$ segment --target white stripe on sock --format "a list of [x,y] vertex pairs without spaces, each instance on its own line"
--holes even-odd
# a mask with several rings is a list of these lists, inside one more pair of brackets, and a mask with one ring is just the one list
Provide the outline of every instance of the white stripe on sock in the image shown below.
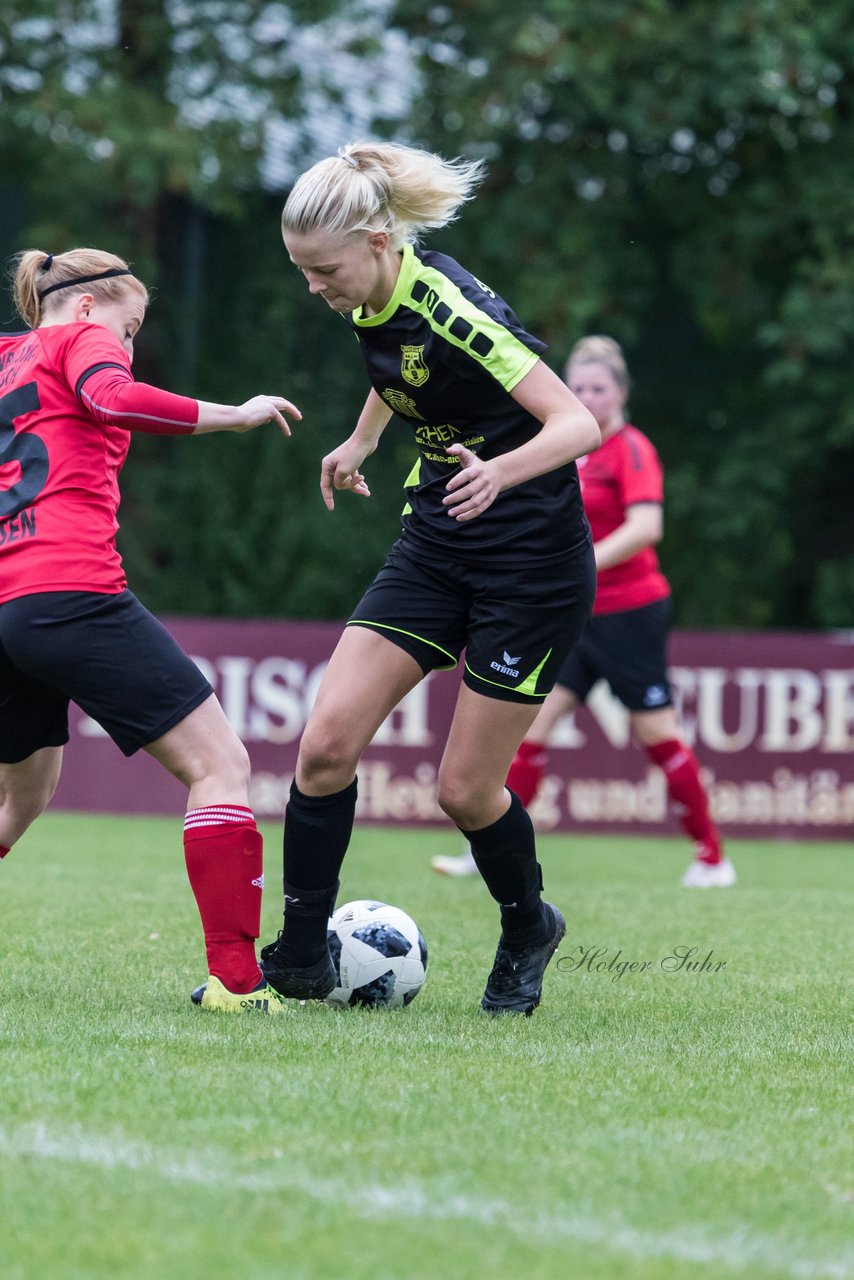
[[204,826],[224,825],[230,823],[244,823],[254,822],[254,813],[249,807],[241,806],[215,805],[186,811],[184,825],[184,831]]

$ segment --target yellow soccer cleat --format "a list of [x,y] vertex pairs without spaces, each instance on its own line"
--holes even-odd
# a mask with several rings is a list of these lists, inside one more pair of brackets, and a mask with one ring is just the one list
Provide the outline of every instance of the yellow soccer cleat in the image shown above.
[[209,976],[206,983],[194,990],[190,996],[193,1003],[206,1010],[219,1012],[236,1013],[257,1012],[275,1014],[285,1013],[287,1006],[286,1001],[265,981],[252,991],[246,994],[231,993],[216,976]]

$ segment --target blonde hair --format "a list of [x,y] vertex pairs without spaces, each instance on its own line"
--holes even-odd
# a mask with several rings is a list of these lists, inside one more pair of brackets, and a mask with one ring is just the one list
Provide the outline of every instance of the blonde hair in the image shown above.
[[620,345],[612,338],[602,335],[588,335],[576,342],[571,351],[565,367],[564,376],[568,381],[571,366],[579,364],[599,363],[608,368],[618,386],[627,396],[631,384],[627,366]]
[[339,149],[338,155],[321,160],[297,179],[282,212],[282,231],[304,234],[320,231],[346,236],[359,231],[387,230],[394,250],[415,241],[423,232],[442,227],[453,221],[460,206],[471,198],[484,174],[483,161],[449,160],[421,149],[401,144],[356,140]]
[[[142,294],[147,307],[149,296],[146,287],[132,273],[85,281],[79,279],[110,271],[130,272],[127,262],[112,253],[90,248],[79,248],[55,255],[34,249],[24,250],[13,258],[12,277],[15,306],[24,322],[31,328],[38,327],[45,315],[75,293],[90,293],[99,301],[120,300],[129,288]],[[53,289],[67,281],[67,287]]]

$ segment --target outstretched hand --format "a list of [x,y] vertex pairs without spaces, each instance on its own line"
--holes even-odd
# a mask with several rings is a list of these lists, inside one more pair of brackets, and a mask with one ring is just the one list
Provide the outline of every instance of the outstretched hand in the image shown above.
[[450,516],[461,522],[470,521],[488,508],[494,501],[501,489],[494,460],[484,461],[462,444],[453,444],[446,449],[447,453],[458,458],[461,465],[446,484],[447,496],[442,500]]
[[285,437],[291,437],[291,427],[284,416],[285,412],[298,421],[302,419],[302,414],[292,402],[280,396],[256,395],[237,408],[242,422],[234,429],[240,432],[249,431],[268,422],[275,421],[282,431]]

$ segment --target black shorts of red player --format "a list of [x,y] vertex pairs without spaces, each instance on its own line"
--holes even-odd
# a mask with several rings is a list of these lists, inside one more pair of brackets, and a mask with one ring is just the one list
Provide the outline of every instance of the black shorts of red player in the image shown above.
[[18,763],[42,747],[63,746],[68,740],[68,704],[71,700],[102,726],[127,757],[165,734],[212,694],[211,685],[162,624],[128,590],[118,594],[61,591],[26,595],[0,605],[0,763]]
[[671,598],[667,597],[651,604],[629,610],[593,616],[557,676],[556,684],[569,690],[583,703],[598,680],[605,678],[616,698],[631,712],[644,712],[672,706],[672,695],[667,673],[667,641],[672,615]]
[[563,660],[589,618],[595,593],[595,566],[589,542],[562,557],[516,564],[465,562],[434,555],[404,536],[395,543],[385,562],[354,611],[347,625],[361,625],[378,632],[410,654],[426,673],[455,667],[465,648],[464,683],[475,692],[500,700],[540,704],[552,687]]

